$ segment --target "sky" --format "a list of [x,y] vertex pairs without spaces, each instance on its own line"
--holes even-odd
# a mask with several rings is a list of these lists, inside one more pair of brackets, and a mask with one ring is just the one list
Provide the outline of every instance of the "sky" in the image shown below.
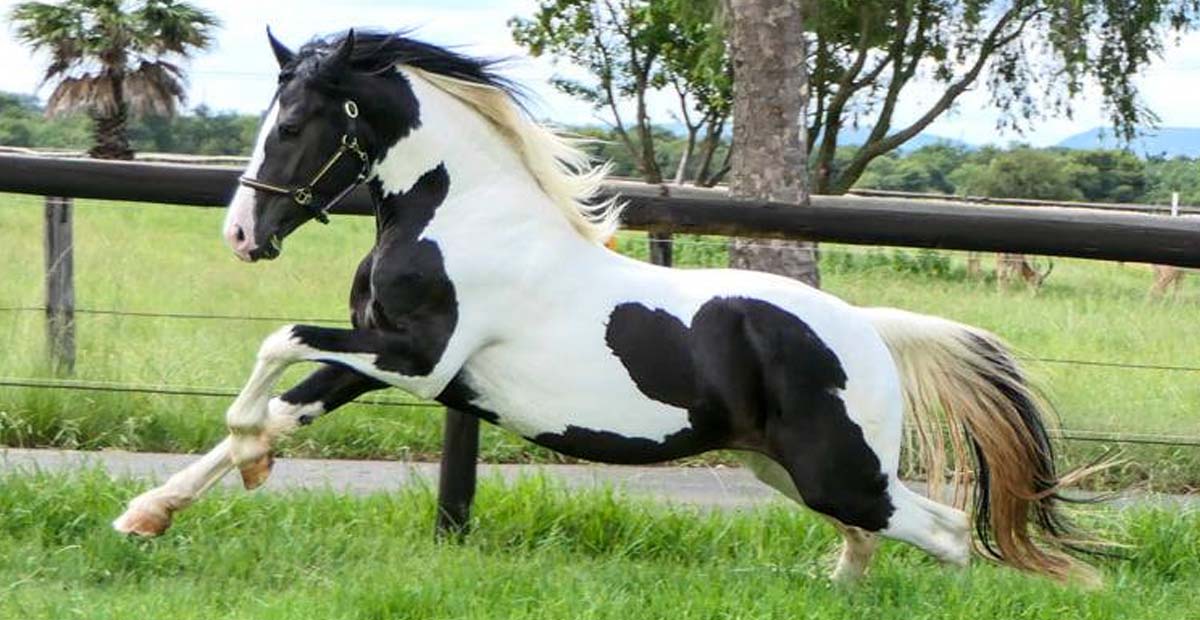
[[[532,15],[537,0],[222,0],[192,0],[218,15],[223,22],[214,49],[190,62],[189,107],[202,104],[215,109],[259,114],[271,98],[277,68],[263,32],[268,24],[282,41],[295,48],[316,34],[367,26],[388,29],[415,28],[414,36],[441,45],[451,45],[469,54],[513,58],[505,72],[534,92],[533,113],[561,125],[603,124],[590,106],[554,90],[547,82],[556,74],[578,75],[579,69],[557,64],[547,58],[531,58],[512,41],[507,24],[510,17]],[[1072,135],[1107,123],[1095,88],[1089,88],[1076,103],[1074,117],[1037,121],[1024,135],[996,130],[997,113],[988,107],[986,93],[976,90],[962,96],[957,106],[930,126],[929,133],[974,144],[1025,142],[1038,146],[1054,144]],[[1195,86],[1200,80],[1200,32],[1184,36],[1138,80],[1146,101],[1165,126],[1200,126]],[[45,58],[33,56],[16,39],[6,19],[0,17],[0,58],[6,59],[0,75],[0,90],[21,93],[37,92]],[[897,112],[897,123],[918,117],[937,92],[916,82],[907,89]],[[670,123],[676,99],[663,92],[651,100],[651,111],[659,122]],[[6,16],[17,0],[0,0],[0,15]]]

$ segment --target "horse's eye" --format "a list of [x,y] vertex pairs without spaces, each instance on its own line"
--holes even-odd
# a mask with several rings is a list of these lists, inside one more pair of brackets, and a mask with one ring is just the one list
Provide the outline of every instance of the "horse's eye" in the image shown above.
[[288,124],[279,124],[279,131],[282,137],[294,137],[300,134],[300,130],[299,126],[290,123]]

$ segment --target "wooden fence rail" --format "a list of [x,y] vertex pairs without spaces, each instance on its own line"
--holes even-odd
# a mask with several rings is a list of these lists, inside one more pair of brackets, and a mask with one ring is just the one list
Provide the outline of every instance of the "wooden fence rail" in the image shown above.
[[[1200,267],[1200,218],[1180,218],[1082,208],[990,206],[944,201],[842,196],[814,196],[811,206],[801,209],[789,204],[731,200],[724,191],[615,182],[608,184],[609,191],[621,194],[626,199],[625,227],[660,233],[688,233],[801,239],[858,244],[1007,252]],[[240,169],[225,167],[68,159],[2,154],[0,158],[0,192],[216,207],[224,206],[234,191]],[[369,215],[371,206],[364,192],[355,193],[337,212]]]
[[[945,194],[926,192],[909,192],[903,191],[853,188],[847,192],[851,195],[863,197],[890,198],[928,200],[990,205],[1034,207],[1052,207],[1081,208],[1101,210],[1134,212],[1152,214],[1170,214],[1173,209],[1172,205],[1136,203],[1093,203],[1074,201],[1010,198],[999,198],[983,196]],[[1200,215],[1200,207],[1190,206],[1180,206],[1175,209],[1180,215]]]
[[[1200,218],[1177,218],[1117,211],[1103,205],[1032,206],[997,206],[929,198],[817,196],[804,209],[788,204],[733,200],[723,191],[614,181],[605,190],[622,196],[627,204],[622,225],[651,232],[651,257],[659,264],[670,263],[670,234],[685,233],[798,239],[861,244],[1019,253],[1164,264],[1200,268]],[[240,168],[141,162],[118,162],[0,153],[0,192],[211,207],[224,207],[235,190]],[[475,486],[475,463],[478,452],[478,420],[448,409],[439,490],[438,532],[443,535],[460,533],[466,530]],[[48,198],[46,206],[48,339],[56,360],[73,360],[71,257],[70,199]],[[335,212],[368,215],[372,209],[364,192],[358,192]]]

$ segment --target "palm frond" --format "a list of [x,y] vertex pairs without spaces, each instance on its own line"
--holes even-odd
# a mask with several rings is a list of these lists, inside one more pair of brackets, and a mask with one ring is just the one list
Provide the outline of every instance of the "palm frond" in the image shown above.
[[128,73],[125,79],[124,88],[130,111],[139,115],[173,116],[178,104],[184,102],[186,95],[182,78],[182,72],[176,65],[163,61],[143,61],[137,69]]
[[47,101],[46,114],[52,116],[63,114],[85,109],[98,116],[112,116],[120,109],[115,94],[113,81],[106,76],[84,76],[82,77],[67,77],[62,79],[55,88]]
[[188,56],[196,51],[206,49],[212,45],[214,31],[220,24],[220,20],[212,13],[185,2],[174,0],[147,0],[131,15],[137,23],[139,51],[158,55],[173,54]]

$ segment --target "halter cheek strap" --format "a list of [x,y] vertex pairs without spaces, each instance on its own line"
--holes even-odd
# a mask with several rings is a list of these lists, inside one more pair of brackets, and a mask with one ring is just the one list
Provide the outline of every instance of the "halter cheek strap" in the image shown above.
[[[239,178],[240,184],[258,191],[290,196],[295,203],[309,212],[312,217],[323,224],[329,224],[327,213],[367,179],[369,164],[369,158],[358,142],[356,126],[359,113],[357,105],[353,100],[346,100],[343,106],[343,110],[348,120],[347,129],[341,138],[339,147],[325,162],[306,185],[291,188],[271,184],[246,175]],[[360,162],[359,172],[353,182],[339,191],[323,206],[319,207],[313,204],[314,192],[317,185],[334,166],[348,153],[357,157]]]

